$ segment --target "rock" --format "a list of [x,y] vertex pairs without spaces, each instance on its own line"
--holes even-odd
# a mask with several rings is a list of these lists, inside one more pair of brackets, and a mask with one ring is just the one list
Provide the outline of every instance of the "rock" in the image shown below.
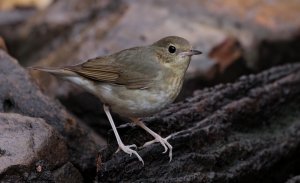
[[[2,179],[6,180],[19,178],[25,180],[30,179],[30,175],[35,174],[37,176],[35,180],[43,180],[43,177],[48,179],[53,180],[51,176],[47,176],[48,172],[46,170],[53,170],[67,162],[69,158],[68,155],[68,151],[63,139],[56,130],[49,125],[41,118],[32,118],[13,113],[0,113],[0,163],[0,180]],[[39,165],[39,171],[36,170],[36,162],[43,160],[48,168],[45,169],[43,165]],[[71,173],[70,176],[76,175]]]
[[47,123],[53,127],[65,138],[70,154],[70,161],[82,172],[86,173],[85,175],[92,178],[90,169],[95,168],[95,159],[97,154],[98,148],[104,144],[104,140],[102,139],[78,120],[67,112],[59,103],[42,94],[36,85],[33,84],[26,71],[20,67],[16,60],[9,56],[4,51],[0,50],[0,81],[1,85],[0,90],[0,112],[9,112],[18,113],[22,115],[44,119]]
[[286,180],[286,183],[299,183],[300,181],[300,175],[290,178],[287,182]]
[[54,179],[56,183],[79,183],[83,182],[83,180],[81,176],[79,171],[70,163],[68,163],[66,164],[57,170],[53,173],[54,175]]
[[44,159],[49,162],[55,166],[57,166],[67,161],[68,159],[68,154],[66,146],[63,140],[57,132],[49,125],[39,118],[32,118],[12,113],[0,113],[1,133],[0,132],[1,152],[1,159],[0,172],[3,173],[8,167],[13,166],[27,166],[31,163],[36,159]]
[[[299,111],[300,103],[300,64],[293,64],[274,68],[255,75],[244,76],[234,83],[218,85],[214,87],[196,91],[193,97],[189,98],[182,102],[176,103],[160,113],[150,118],[143,119],[148,127],[164,137],[171,135],[169,141],[173,146],[173,160],[169,162],[168,154],[162,154],[163,147],[157,143],[138,151],[145,162],[144,167],[135,157],[131,157],[124,153],[113,154],[117,147],[113,134],[108,142],[112,145],[100,152],[102,165],[99,167],[98,182],[117,182],[121,181],[140,182],[270,182],[276,183],[286,181],[290,175],[299,172],[299,163],[300,143],[300,115]],[[141,145],[147,141],[152,140],[151,136],[141,129],[128,124],[120,126],[118,130],[125,144],[134,144]]]

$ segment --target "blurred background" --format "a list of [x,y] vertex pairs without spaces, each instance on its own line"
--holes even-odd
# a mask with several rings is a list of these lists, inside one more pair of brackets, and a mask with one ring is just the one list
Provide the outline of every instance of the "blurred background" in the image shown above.
[[[37,65],[54,67],[79,63],[91,58],[112,53],[130,47],[149,44],[165,36],[174,35],[183,37],[190,41],[196,49],[202,50],[204,54],[193,59],[187,73],[184,88],[178,100],[191,96],[194,90],[214,85],[221,82],[230,82],[245,74],[254,73],[270,67],[288,62],[300,61],[300,2],[296,0],[283,1],[279,0],[248,0],[244,1],[234,0],[191,0],[187,2],[183,0],[170,1],[158,0],[139,1],[135,0],[84,0],[59,1],[55,0],[1,0],[0,5],[0,35],[2,40],[6,45],[8,52],[20,62],[23,67]],[[74,113],[81,118],[91,118],[86,120],[94,125],[99,125],[99,118],[102,114],[100,108],[98,111],[99,101],[81,89],[69,83],[61,81],[47,74],[39,72],[30,72],[45,94],[58,98]],[[107,123],[105,130],[110,129]]]
[[[174,35],[184,37],[192,43],[195,49],[201,50],[204,54],[193,59],[187,73],[184,88],[178,100],[191,96],[194,90],[224,82],[230,82],[236,80],[239,76],[260,71],[283,63],[300,61],[300,2],[296,0],[283,1],[279,0],[248,0],[244,1],[234,0],[191,0],[187,2],[183,0],[170,1],[158,0],[139,1],[135,0],[72,0],[68,1],[48,0],[1,0],[0,5],[0,34],[2,41],[2,46],[5,42],[9,54],[16,58],[23,67],[36,65],[54,67],[79,63],[91,58],[112,53],[130,47],[149,44],[165,36]],[[81,89],[69,83],[61,81],[47,74],[39,72],[30,72],[35,81],[46,94],[59,99],[71,111],[81,118],[93,125],[99,125],[99,119],[102,115],[100,108],[98,111],[99,101]],[[105,131],[110,128],[107,123],[106,128],[100,128]]]
[[[91,58],[116,52],[126,48],[150,44],[163,37],[173,35],[184,37],[191,42],[195,49],[201,50],[204,54],[194,57],[188,70],[183,89],[177,101],[181,101],[188,97],[192,96],[194,91],[221,83],[233,82],[243,75],[253,74],[278,65],[300,61],[300,0],[294,0],[189,0],[149,0],[145,1],[133,0],[69,0],[65,1],[53,0],[0,0],[0,48],[4,49],[24,67],[31,66],[48,66],[53,67],[80,63]],[[34,81],[41,89],[47,95],[57,99],[72,113],[94,129],[103,139],[103,144],[106,143],[107,132],[110,127],[102,110],[100,102],[97,98],[74,85],[57,79],[48,74],[34,71],[28,71]],[[116,119],[118,124],[124,123],[124,119]]]

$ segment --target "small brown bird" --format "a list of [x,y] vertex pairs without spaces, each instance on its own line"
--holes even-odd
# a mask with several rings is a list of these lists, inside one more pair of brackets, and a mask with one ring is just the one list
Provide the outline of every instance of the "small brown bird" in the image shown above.
[[145,143],[143,147],[147,146],[158,141],[164,148],[164,153],[169,150],[169,157],[171,162],[172,156],[172,146],[168,143],[167,138],[163,138],[158,134],[147,127],[139,118],[149,116],[160,111],[175,100],[182,87],[184,76],[191,60],[191,56],[201,54],[201,51],[193,50],[189,42],[183,38],[175,36],[168,36],[148,46],[126,49],[108,56],[99,57],[88,60],[81,64],[73,66],[66,66],[61,68],[55,69],[39,67],[33,67],[31,68],[51,73],[62,77],[83,87],[98,97],[104,103],[103,107],[117,140],[120,149],[130,155],[135,154],[140,161],[144,164],[143,160],[133,148],[137,148],[136,144],[128,145],[124,145],[118,133],[110,112],[110,109],[122,116],[130,118],[134,123],[142,128],[153,136],[154,140]]

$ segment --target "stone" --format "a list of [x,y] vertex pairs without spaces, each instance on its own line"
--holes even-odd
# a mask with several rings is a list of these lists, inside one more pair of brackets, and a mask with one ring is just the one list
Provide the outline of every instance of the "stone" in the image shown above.
[[285,182],[288,183],[299,183],[300,181],[300,175],[296,176],[295,176],[291,178],[287,181]]
[[85,125],[76,118],[68,113],[60,103],[44,95],[32,81],[26,70],[19,65],[18,62],[1,49],[0,52],[0,85],[1,83],[0,92],[0,112],[11,113],[15,113],[36,118],[41,118],[58,131],[65,139],[70,155],[70,162],[82,171],[92,172],[89,170],[96,166],[94,162],[97,155],[98,148],[105,145],[105,141]]
[[83,178],[81,176],[79,171],[70,163],[66,163],[66,164],[62,166],[62,167],[57,170],[55,170],[53,174],[55,182],[58,183],[81,183],[83,182]]
[[[44,166],[39,165],[39,171],[33,167],[36,167],[36,162],[41,161],[46,162],[47,169],[52,170],[66,163],[69,160],[67,147],[63,139],[57,131],[42,119],[29,117],[14,113],[0,113],[0,163],[0,183],[2,178],[7,180],[10,179],[16,179],[13,177],[19,177],[24,180],[29,179],[29,175],[33,173],[38,172],[40,178],[46,176],[47,172]],[[51,176],[47,177],[51,180]]]

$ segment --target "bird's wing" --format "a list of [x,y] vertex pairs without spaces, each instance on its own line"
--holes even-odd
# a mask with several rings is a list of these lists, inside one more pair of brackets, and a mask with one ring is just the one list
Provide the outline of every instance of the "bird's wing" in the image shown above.
[[81,64],[73,66],[68,66],[64,67],[64,69],[75,72],[76,73],[83,77],[85,77],[91,80],[103,82],[115,82],[116,80],[119,76],[121,71],[120,72],[120,68],[118,65],[114,65],[109,62],[104,58],[98,57],[100,58],[91,59]]
[[[152,85],[154,80],[158,74],[158,67],[156,63],[148,59],[144,62],[145,58],[139,57],[138,55],[134,57],[134,59],[128,56],[128,50],[127,53],[123,51],[107,57],[101,57],[89,60],[79,65],[66,67],[65,69],[72,71],[78,74],[83,77],[99,82],[111,83],[114,84],[123,85],[130,89],[143,89],[148,88]],[[134,52],[131,54],[137,54],[135,50],[129,50]]]

